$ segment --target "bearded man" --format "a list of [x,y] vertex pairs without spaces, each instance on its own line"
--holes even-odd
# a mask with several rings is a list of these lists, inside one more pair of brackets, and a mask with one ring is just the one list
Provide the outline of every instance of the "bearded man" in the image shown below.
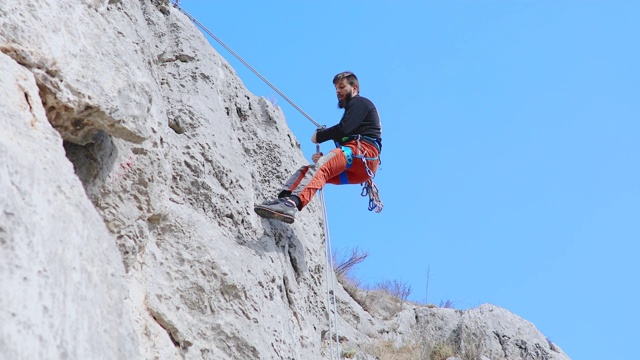
[[339,185],[344,184],[360,184],[374,177],[380,162],[379,158],[382,146],[382,133],[381,124],[376,107],[370,100],[359,95],[359,81],[353,72],[341,72],[334,77],[333,82],[338,100],[338,107],[345,110],[339,123],[329,128],[320,128],[313,134],[311,141],[316,144],[331,140],[335,141],[337,148],[326,155],[320,152],[312,155],[313,164],[302,166],[286,181],[276,199],[269,200],[253,208],[260,217],[279,220],[288,223],[294,223],[296,212],[302,210],[311,200],[317,191],[327,183]]

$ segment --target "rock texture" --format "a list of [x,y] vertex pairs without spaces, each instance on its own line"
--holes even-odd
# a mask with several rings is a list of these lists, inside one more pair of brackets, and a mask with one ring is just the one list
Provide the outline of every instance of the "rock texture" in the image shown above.
[[[272,195],[291,170],[306,162],[280,108],[248,92],[234,71],[184,15],[165,1],[71,0],[7,0],[0,3],[0,257],[0,358],[15,359],[321,359],[329,357],[326,288],[336,280],[326,277],[323,227],[319,204],[314,200],[292,227],[260,219],[251,211],[254,203]],[[529,323],[500,308],[488,305],[464,312],[411,305],[384,294],[368,293],[393,307],[367,307],[336,284],[341,350],[364,359],[374,357],[380,343],[392,343],[395,349],[413,347],[425,360],[434,346],[446,343],[464,359],[474,346],[488,359],[569,359]]]
[[136,351],[137,340],[127,309],[123,304],[127,294],[121,257],[115,246],[113,235],[109,233],[99,214],[86,196],[70,162],[66,159],[61,137],[48,122],[33,74],[8,56],[0,53],[0,98],[2,102],[0,109],[0,219],[0,359],[48,359],[54,353],[56,358],[87,359],[104,359],[125,358]]

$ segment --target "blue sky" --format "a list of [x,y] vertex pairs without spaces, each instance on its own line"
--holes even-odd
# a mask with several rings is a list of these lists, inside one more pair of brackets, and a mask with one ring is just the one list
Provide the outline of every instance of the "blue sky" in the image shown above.
[[[334,248],[343,252],[356,246],[370,254],[359,267],[355,275],[366,283],[397,279],[413,287],[410,300],[436,302],[451,300],[456,308],[465,309],[489,302],[505,308],[532,322],[574,360],[599,360],[631,357],[640,318],[638,287],[640,226],[640,1],[495,1],[228,1],[220,2],[181,0],[182,7],[212,31],[319,123],[333,126],[343,114],[337,107],[332,78],[343,69],[355,72],[361,81],[361,94],[376,103],[383,123],[383,163],[376,179],[386,209],[380,214],[368,212],[358,186],[327,187],[325,191]],[[316,127],[215,42],[214,46],[232,65],[252,93],[277,100],[308,157],[315,151],[309,139]],[[430,271],[428,294],[426,290],[427,267]],[[326,142],[323,152],[333,148]]]

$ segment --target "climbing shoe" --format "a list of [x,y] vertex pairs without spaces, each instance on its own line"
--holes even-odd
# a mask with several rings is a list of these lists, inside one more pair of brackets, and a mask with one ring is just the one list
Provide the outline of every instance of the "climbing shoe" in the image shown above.
[[254,207],[254,211],[260,216],[264,218],[273,219],[281,221],[289,224],[293,223],[295,219],[295,215],[298,210],[294,201],[288,197],[285,197],[277,199],[269,200],[261,204]]

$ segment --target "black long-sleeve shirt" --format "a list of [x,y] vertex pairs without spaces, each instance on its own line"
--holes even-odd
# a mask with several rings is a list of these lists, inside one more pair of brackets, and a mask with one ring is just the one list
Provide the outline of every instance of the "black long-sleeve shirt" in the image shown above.
[[316,140],[319,144],[330,139],[342,143],[342,139],[354,135],[360,135],[376,139],[381,146],[381,136],[382,134],[381,125],[377,110],[373,103],[368,98],[357,95],[346,104],[344,114],[339,123],[329,128],[318,130],[316,134]]

